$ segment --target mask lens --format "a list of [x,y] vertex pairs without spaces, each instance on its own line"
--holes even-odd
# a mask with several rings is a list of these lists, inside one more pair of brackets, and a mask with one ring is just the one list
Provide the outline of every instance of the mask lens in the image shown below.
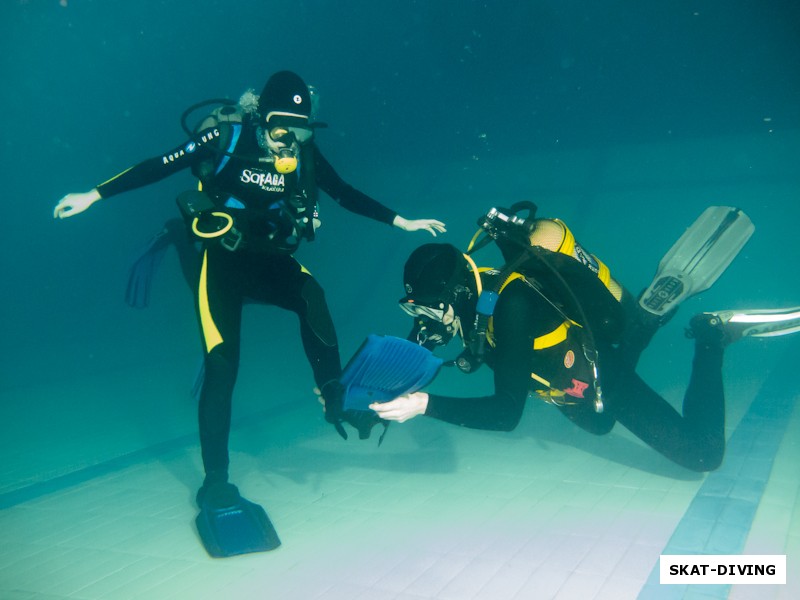
[[283,141],[289,134],[289,128],[283,127],[275,127],[270,129],[269,129],[268,133],[271,139],[278,142]]
[[416,315],[414,328],[409,339],[416,337],[418,343],[431,350],[433,346],[445,346],[452,340],[456,333],[460,331],[457,326],[453,326],[454,320],[451,307],[443,316],[442,320],[432,318],[430,315]]
[[309,128],[295,127],[291,127],[290,130],[294,135],[296,140],[301,144],[305,143],[310,140],[313,135],[313,130]]
[[400,302],[400,308],[405,312],[411,316],[418,317],[424,317],[441,322],[446,312],[444,308],[434,308],[427,306],[416,304],[412,302]]
[[310,128],[276,126],[268,130],[268,134],[273,141],[285,143],[291,143],[291,139],[292,135],[296,141],[301,144],[307,142],[313,136],[313,132]]

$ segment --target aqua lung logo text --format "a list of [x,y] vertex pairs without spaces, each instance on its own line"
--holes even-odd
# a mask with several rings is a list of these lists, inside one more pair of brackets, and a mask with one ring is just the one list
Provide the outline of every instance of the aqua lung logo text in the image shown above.
[[253,184],[257,185],[262,189],[266,191],[283,191],[285,184],[285,174],[254,172],[248,169],[242,171],[240,179],[244,184]]
[[162,163],[167,164],[180,158],[187,154],[190,154],[194,152],[201,146],[210,141],[219,137],[221,132],[217,129],[213,129],[205,134],[198,140],[191,141],[188,143],[181,149],[162,157]]

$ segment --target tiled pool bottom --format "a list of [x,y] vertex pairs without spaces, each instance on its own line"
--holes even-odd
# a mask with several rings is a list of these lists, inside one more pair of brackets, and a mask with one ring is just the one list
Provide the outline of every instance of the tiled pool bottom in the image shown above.
[[[620,428],[605,438],[588,437],[542,405],[531,406],[518,430],[511,434],[466,431],[423,419],[390,428],[385,443],[340,440],[319,418],[318,408],[310,403],[250,421],[233,432],[233,479],[248,498],[265,505],[284,543],[275,552],[218,560],[207,557],[193,528],[193,496],[200,479],[199,450],[193,438],[180,439],[63,478],[2,495],[6,508],[0,512],[0,596],[11,599],[248,598],[381,600],[474,599],[777,598],[799,598],[800,516],[796,459],[800,437],[796,391],[770,377],[733,429],[724,467],[705,478],[686,473],[649,450]],[[692,549],[709,553],[788,554],[788,580],[786,586],[658,586],[657,559],[662,552],[691,553]]]

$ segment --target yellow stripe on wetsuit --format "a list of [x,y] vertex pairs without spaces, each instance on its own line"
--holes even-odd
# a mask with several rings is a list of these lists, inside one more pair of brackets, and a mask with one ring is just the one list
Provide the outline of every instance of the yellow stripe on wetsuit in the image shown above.
[[[198,303],[202,330],[207,353],[210,353],[213,349],[224,341],[214,321],[211,311],[208,298],[208,289],[207,270],[208,254],[206,249],[203,255],[203,259],[198,288]],[[300,263],[300,268],[302,272],[312,276],[310,272]]]
[[208,254],[206,249],[204,253],[198,289],[198,301],[201,324],[207,353],[210,353],[215,347],[223,342],[222,337],[215,323],[211,314],[208,298],[207,271]]
[[133,167],[130,167],[112,177],[106,181],[98,185],[97,188],[100,188],[112,182],[120,177],[124,175],[133,169]]

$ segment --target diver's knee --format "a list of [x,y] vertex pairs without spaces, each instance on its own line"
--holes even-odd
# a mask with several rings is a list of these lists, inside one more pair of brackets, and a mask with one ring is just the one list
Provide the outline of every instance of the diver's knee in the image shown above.
[[695,472],[702,473],[714,471],[720,467],[723,461],[725,452],[725,440],[712,440],[706,443],[691,456],[678,461],[684,467]]
[[587,432],[597,436],[601,436],[606,435],[610,433],[614,427],[616,422],[614,419],[607,419],[605,420],[598,420],[594,422],[588,427],[586,429]]
[[205,367],[206,377],[228,379],[235,378],[238,369],[236,357],[229,355],[222,346],[218,346],[205,356]]
[[724,456],[724,446],[719,446],[711,449],[703,455],[698,458],[698,459],[691,469],[697,472],[709,472],[717,470],[722,464]]

